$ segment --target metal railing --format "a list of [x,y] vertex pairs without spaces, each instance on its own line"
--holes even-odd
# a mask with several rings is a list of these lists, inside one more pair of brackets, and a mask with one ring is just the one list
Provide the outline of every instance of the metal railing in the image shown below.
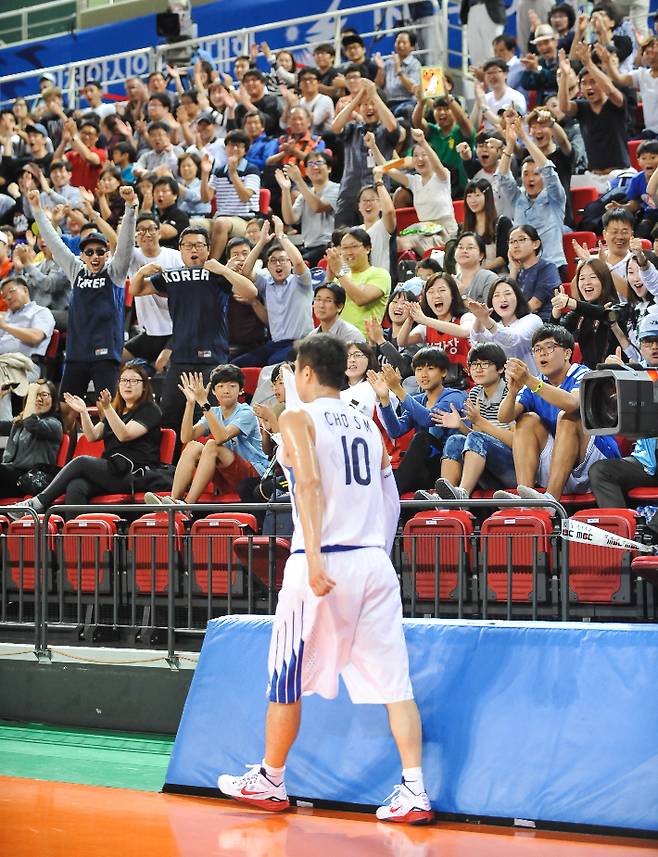
[[72,30],[76,22],[78,5],[77,0],[52,0],[52,2],[42,3],[31,6],[26,6],[7,12],[0,13],[0,44],[9,44],[28,41],[35,38],[42,38],[46,35],[50,36],[61,35]]
[[[38,80],[46,72],[54,75],[57,86],[66,94],[70,107],[77,107],[81,89],[86,79],[100,80],[107,89],[117,88],[133,77],[143,77],[153,71],[164,68],[173,55],[201,49],[209,53],[216,68],[227,72],[236,57],[249,51],[250,44],[263,40],[269,34],[281,30],[281,44],[271,46],[277,49],[285,48],[298,53],[312,49],[315,42],[285,43],[285,32],[288,28],[330,20],[337,43],[343,27],[349,19],[361,15],[371,16],[371,23],[361,30],[363,39],[377,39],[396,33],[405,27],[392,25],[395,20],[403,21],[404,7],[422,0],[412,0],[408,3],[385,1],[309,15],[182,41],[107,55],[85,60],[0,77],[0,96],[7,87],[19,82],[34,81],[34,92],[27,95],[28,103],[37,98]],[[463,28],[455,22],[459,7],[456,3],[444,3],[428,23],[413,26],[418,31],[425,31],[433,42],[445,49],[445,68],[449,67],[459,75],[466,75],[465,34]],[[0,105],[8,104],[11,99],[3,96]],[[450,47],[451,40],[458,47]]]
[[[88,644],[166,647],[168,659],[175,660],[177,651],[199,648],[208,619],[235,613],[274,613],[289,547],[276,513],[287,514],[291,506],[281,503],[227,505],[210,504],[151,506],[130,504],[98,506],[54,506],[41,516],[28,509],[25,518],[4,526],[0,534],[2,577],[0,609],[0,637],[33,640],[35,655],[48,657],[50,638]],[[630,554],[611,550],[609,567],[600,572],[598,582],[618,579],[618,594],[593,606],[578,595],[588,568],[575,567],[571,577],[569,544],[545,516],[527,514],[534,508],[551,505],[558,523],[566,518],[565,508],[553,501],[441,501],[441,510],[425,501],[403,501],[402,517],[405,523],[391,554],[399,577],[405,616],[461,619],[556,620],[599,618],[654,620],[653,589],[630,571]],[[261,537],[251,515],[274,514],[273,535]],[[503,510],[503,515],[491,515],[492,507]],[[596,578],[591,571],[586,586]],[[415,516],[422,509],[430,514]]]

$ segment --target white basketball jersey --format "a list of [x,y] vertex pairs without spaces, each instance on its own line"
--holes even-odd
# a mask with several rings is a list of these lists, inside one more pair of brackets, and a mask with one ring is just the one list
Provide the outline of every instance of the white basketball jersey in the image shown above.
[[[310,403],[304,403],[303,408],[313,420],[316,437],[315,444],[321,477],[323,501],[321,544],[322,548],[385,547],[383,494],[381,484],[381,468],[383,445],[380,432],[374,421],[337,398],[319,398]],[[294,528],[291,547],[292,551],[304,549],[304,539],[294,496],[295,473],[283,465],[291,488],[291,497]]]

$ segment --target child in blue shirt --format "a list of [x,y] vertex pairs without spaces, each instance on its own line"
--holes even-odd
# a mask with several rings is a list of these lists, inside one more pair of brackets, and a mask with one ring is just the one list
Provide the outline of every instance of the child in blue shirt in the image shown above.
[[658,140],[649,140],[640,144],[637,150],[637,157],[640,167],[640,171],[630,182],[627,189],[627,202],[624,207],[634,213],[638,212],[634,233],[637,238],[649,238],[654,227],[658,222],[658,209],[651,195],[647,193],[647,183],[658,166]]
[[[145,503],[169,503],[181,502],[187,491],[185,502],[196,503],[209,482],[214,481],[221,493],[235,493],[239,483],[247,479],[259,478],[268,466],[268,460],[263,450],[258,420],[249,404],[238,402],[244,387],[244,375],[239,368],[231,364],[221,364],[211,372],[209,384],[205,385],[201,373],[182,373],[179,388],[187,400],[181,427],[181,440],[185,445],[175,472],[171,497],[160,498],[150,493],[145,494]],[[204,416],[194,425],[193,417],[196,404],[204,411]],[[208,393],[211,389],[218,403],[215,408],[208,403]],[[205,444],[200,443],[198,438],[212,436]]]
[[[432,413],[439,411],[450,413],[452,404],[461,412],[466,396],[463,391],[444,387],[443,382],[451,364],[444,351],[437,347],[424,347],[413,356],[412,367],[421,393],[413,396],[404,389],[399,372],[388,364],[384,365],[381,373],[369,371],[367,376],[377,395],[379,403],[378,413],[387,432],[391,438],[399,437],[413,428],[416,432],[395,474],[398,491],[402,494],[432,486],[440,473],[442,451],[445,440],[455,431],[437,425],[432,419]],[[390,402],[391,391],[400,400],[401,414],[397,415]]]

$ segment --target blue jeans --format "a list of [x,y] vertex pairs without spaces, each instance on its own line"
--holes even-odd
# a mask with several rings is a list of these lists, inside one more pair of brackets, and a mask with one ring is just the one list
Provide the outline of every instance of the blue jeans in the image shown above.
[[490,435],[476,431],[471,431],[468,435],[456,434],[452,435],[446,440],[443,451],[443,457],[462,463],[464,453],[471,451],[486,460],[486,469],[505,487],[517,486],[512,451],[506,444]]

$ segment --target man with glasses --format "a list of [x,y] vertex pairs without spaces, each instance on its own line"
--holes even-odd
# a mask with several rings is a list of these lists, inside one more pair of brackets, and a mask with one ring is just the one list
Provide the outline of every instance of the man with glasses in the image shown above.
[[213,225],[210,255],[214,259],[221,259],[230,236],[244,236],[247,222],[255,216],[259,208],[259,198],[261,183],[260,170],[245,158],[251,142],[245,131],[233,130],[226,135],[224,144],[227,157],[226,163],[217,169],[209,177],[209,165],[207,159],[202,159],[201,182],[201,198],[203,202],[211,202],[214,196],[218,215]]
[[[309,188],[298,165],[290,163],[281,170],[276,170],[275,177],[281,189],[282,215],[285,224],[292,225],[301,222],[301,232],[303,244],[302,255],[305,261],[312,265],[317,265],[330,242],[334,224],[334,216],[339,194],[339,184],[328,180],[332,164],[332,158],[324,151],[314,151],[307,154],[304,160],[307,178],[312,182]],[[293,202],[291,187],[293,182],[298,195]]]
[[322,333],[332,334],[347,343],[366,342],[365,338],[361,331],[353,325],[340,318],[346,299],[346,292],[338,283],[327,283],[315,289],[313,301],[313,312],[320,324],[308,335],[316,335]]
[[251,276],[255,262],[260,257],[268,243],[275,239],[267,250],[267,270],[258,273],[255,278],[256,289],[266,308],[271,340],[233,360],[235,364],[241,366],[266,366],[286,360],[296,340],[303,338],[311,332],[313,327],[311,311],[312,287],[311,273],[305,264],[300,252],[284,233],[283,223],[280,218],[273,216],[274,234],[270,235],[268,222],[264,223],[258,240],[244,263],[242,271],[245,276]]
[[[508,391],[499,408],[498,419],[501,423],[516,422],[512,446],[519,496],[524,499],[546,498],[559,500],[562,494],[584,493],[590,490],[589,469],[597,460],[621,457],[614,437],[585,435],[580,418],[580,382],[591,369],[581,364],[570,364],[575,344],[572,334],[563,327],[546,324],[535,333],[532,340],[532,351],[540,376],[535,376],[524,362],[516,358],[507,359],[506,370]],[[495,499],[516,499],[516,493],[498,491],[493,494]],[[535,483],[547,490],[543,494],[533,488]]]
[[172,323],[171,360],[163,388],[162,399],[163,425],[180,430],[186,400],[179,387],[182,373],[201,373],[205,383],[209,379],[211,371],[216,365],[229,362],[229,347],[227,313],[231,294],[247,303],[257,296],[256,287],[247,277],[233,269],[209,258],[209,237],[207,231],[199,227],[189,227],[181,233],[179,246],[183,266],[173,270],[163,270],[159,264],[151,261],[137,271],[131,281],[131,293],[136,296],[157,295],[167,300]]
[[[108,265],[109,243],[100,232],[91,232],[80,240],[81,257],[77,257],[68,249],[41,208],[39,190],[31,190],[28,197],[41,235],[53,254],[53,258],[66,274],[72,284],[68,320],[67,347],[60,392],[85,397],[90,379],[98,395],[103,388],[114,392],[124,344],[124,326],[125,282],[135,241],[135,223],[137,211],[137,198],[133,187],[123,186],[118,190],[125,203],[125,210],[118,236],[116,250]],[[61,405],[66,429],[72,429],[76,414],[66,405]]]
[[[166,367],[170,354],[168,346],[172,331],[172,323],[167,299],[159,295],[142,295],[135,298],[135,307],[138,325],[142,328],[141,332],[126,343],[123,353],[124,362],[135,357],[143,359],[155,367],[156,371],[163,371]],[[174,269],[182,266],[180,250],[160,246],[160,224],[158,218],[150,213],[142,213],[137,217],[136,232],[137,247],[133,251],[128,275],[131,280],[140,268],[150,263],[158,264],[162,270]]]

